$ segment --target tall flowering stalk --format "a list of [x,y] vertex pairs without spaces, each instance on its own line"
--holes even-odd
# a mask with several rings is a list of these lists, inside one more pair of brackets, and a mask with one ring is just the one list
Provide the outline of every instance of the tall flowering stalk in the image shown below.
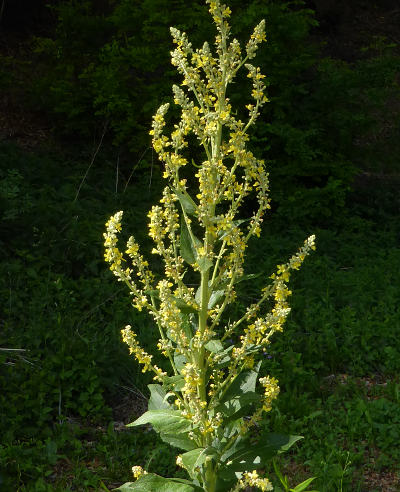
[[[259,377],[260,360],[274,333],[281,331],[290,309],[287,301],[291,293],[287,286],[292,270],[298,269],[314,245],[314,236],[309,237],[299,251],[277,269],[260,293],[259,300],[249,306],[237,321],[224,316],[229,305],[235,302],[237,283],[246,279],[243,268],[246,248],[252,236],[259,236],[264,214],[269,209],[268,176],[263,162],[246,149],[249,127],[254,124],[266,99],[265,87],[260,69],[250,64],[260,43],[265,41],[264,19],[256,26],[243,54],[237,39],[229,40],[230,8],[217,1],[206,0],[218,32],[215,41],[215,57],[206,42],[201,49],[194,50],[185,33],[171,27],[175,49],[172,53],[172,63],[183,77],[181,86],[173,86],[174,102],[180,107],[181,118],[169,137],[163,133],[168,104],[162,105],[153,118],[152,130],[153,146],[164,166],[164,177],[167,181],[159,205],[153,206],[149,214],[149,234],[154,241],[153,253],[162,257],[165,269],[164,279],[156,280],[133,237],[128,240],[124,257],[117,245],[117,236],[121,228],[122,211],[109,219],[105,236],[106,259],[115,275],[130,288],[134,308],[149,311],[159,329],[158,349],[169,360],[171,371],[167,373],[153,363],[153,357],[140,346],[134,328],[127,326],[122,332],[123,339],[145,371],[153,371],[155,384],[150,385],[149,410],[130,425],[135,426],[150,423],[163,440],[183,451],[177,457],[177,464],[188,472],[191,480],[165,478],[146,472],[137,466],[132,467],[135,481],[123,485],[119,490],[234,492],[252,486],[264,491],[273,489],[270,481],[257,473],[275,454],[287,449],[300,437],[261,433],[257,424],[280,392],[277,379],[267,376]],[[251,100],[245,107],[249,115],[244,122],[236,118],[226,90],[242,66],[246,68],[252,84]],[[183,169],[190,166],[185,152],[190,132],[196,136],[204,152],[204,161],[195,165],[198,186],[195,192],[183,176]],[[257,196],[258,207],[251,217],[242,220],[237,217],[245,198],[252,193]],[[190,270],[197,279],[197,288],[186,282]]]

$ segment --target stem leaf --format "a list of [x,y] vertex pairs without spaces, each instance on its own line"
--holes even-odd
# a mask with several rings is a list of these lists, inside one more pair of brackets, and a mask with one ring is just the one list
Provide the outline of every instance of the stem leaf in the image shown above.
[[149,384],[148,386],[151,395],[148,404],[148,410],[157,410],[170,409],[171,406],[166,399],[167,393],[161,385],[157,384]]
[[211,339],[213,340],[209,340],[205,345],[205,347],[209,352],[216,353],[220,352],[223,350],[223,346],[222,342],[218,339]]
[[189,215],[194,215],[197,209],[197,206],[193,200],[187,192],[183,193],[175,189],[174,191],[178,198],[184,212]]
[[180,410],[164,409],[159,410],[150,410],[146,412],[140,417],[132,423],[128,424],[127,427],[133,427],[150,423],[156,431],[168,434],[188,432],[193,427],[190,421],[182,416]]
[[208,456],[215,456],[218,454],[216,449],[211,447],[205,448],[197,448],[190,451],[181,455],[182,461],[185,467],[193,479],[195,478],[199,471],[199,468],[203,465],[206,460]]
[[151,473],[140,476],[139,479],[134,482],[129,482],[114,490],[125,492],[149,492],[153,491],[162,492],[200,492],[204,490],[185,479],[165,478],[161,476]]
[[191,237],[184,217],[182,215],[181,222],[180,245],[180,253],[182,257],[187,263],[191,265],[195,263],[197,254]]

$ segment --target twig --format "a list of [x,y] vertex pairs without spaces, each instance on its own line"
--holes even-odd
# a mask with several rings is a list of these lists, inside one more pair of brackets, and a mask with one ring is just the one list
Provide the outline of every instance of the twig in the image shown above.
[[120,156],[118,152],[118,154],[116,166],[116,177],[115,190],[115,194],[117,194],[118,190],[118,186],[119,170],[119,160]]
[[130,175],[129,176],[125,186],[124,189],[123,193],[125,193],[127,189],[129,183],[133,175],[133,174],[139,165],[145,155],[149,149],[152,149],[152,147],[149,147],[145,149],[136,165],[134,166]]
[[5,0],[2,0],[2,3],[0,9],[0,24],[2,21],[5,5]]
[[105,135],[107,130],[108,122],[107,120],[104,125],[103,132],[101,136],[100,141],[93,155],[90,163],[82,179],[75,196],[73,202],[74,204],[77,200],[82,186],[85,181],[88,174],[93,164],[100,149]]

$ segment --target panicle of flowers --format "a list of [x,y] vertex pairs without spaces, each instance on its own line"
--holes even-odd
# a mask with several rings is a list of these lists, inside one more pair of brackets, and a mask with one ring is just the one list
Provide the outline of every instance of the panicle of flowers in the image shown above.
[[244,66],[249,70],[248,77],[252,79],[253,85],[253,89],[252,94],[253,98],[261,104],[269,101],[265,95],[264,96],[265,85],[262,81],[265,77],[265,75],[261,74],[259,67],[255,67],[249,63]]
[[130,325],[127,325],[121,332],[123,341],[128,345],[130,354],[134,355],[134,356],[139,363],[143,365],[142,371],[143,373],[152,370],[155,374],[154,379],[162,382],[164,377],[167,376],[167,373],[163,371],[156,365],[152,364],[152,360],[153,356],[149,354],[142,348],[137,340],[137,335],[133,331]]
[[263,408],[262,406],[263,411],[268,412],[272,409],[272,401],[277,398],[280,390],[277,379],[269,376],[264,377],[259,379],[260,384],[264,387],[263,404]]
[[106,223],[106,233],[103,234],[104,239],[105,251],[104,258],[110,265],[110,269],[121,281],[125,278],[129,278],[129,271],[123,270],[122,267],[123,257],[117,246],[118,239],[117,238],[117,233],[121,231],[121,221],[123,213],[122,210],[113,215]]
[[156,152],[160,154],[160,158],[166,153],[165,149],[169,147],[170,143],[167,137],[162,134],[165,125],[165,121],[164,117],[170,105],[167,103],[160,106],[157,111],[156,114],[153,118],[152,130],[149,132],[153,137],[153,147]]
[[261,42],[266,41],[265,26],[265,20],[263,19],[254,29],[249,41],[246,46],[246,52],[249,60],[255,57],[258,46]]
[[[118,240],[117,234],[121,231],[121,223],[123,212],[121,211],[113,215],[106,224],[106,233],[104,233],[105,259],[110,265],[110,269],[119,280],[125,282],[129,287],[133,297],[132,301],[134,306],[139,310],[145,307],[152,311],[152,309],[144,290],[140,288],[132,278],[133,271],[131,267],[122,268],[126,261],[117,246]],[[152,290],[153,273],[148,269],[148,264],[139,253],[139,248],[133,237],[130,237],[127,244],[127,248],[126,252],[132,260],[132,264],[136,269],[136,274],[142,284],[146,290]]]

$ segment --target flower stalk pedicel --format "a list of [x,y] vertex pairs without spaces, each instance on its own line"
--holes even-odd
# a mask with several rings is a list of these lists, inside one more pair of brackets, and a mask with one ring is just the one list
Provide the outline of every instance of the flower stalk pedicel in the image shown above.
[[[119,490],[207,491],[212,492],[238,491],[250,486],[263,490],[273,490],[270,481],[256,472],[276,454],[289,448],[299,437],[262,433],[258,436],[250,434],[279,393],[278,381],[270,376],[259,377],[260,360],[274,333],[281,330],[290,310],[287,300],[291,293],[287,286],[292,270],[298,269],[314,245],[314,236],[309,237],[299,251],[277,269],[260,293],[259,300],[248,307],[237,321],[224,318],[227,308],[235,301],[237,283],[246,279],[243,268],[246,248],[251,237],[259,236],[264,214],[269,209],[268,178],[263,161],[256,158],[246,147],[249,127],[255,123],[267,99],[261,70],[248,62],[255,57],[258,45],[265,40],[265,21],[256,26],[243,54],[237,39],[230,41],[229,8],[218,1],[206,1],[218,32],[215,41],[215,57],[207,43],[195,51],[184,33],[172,27],[171,32],[176,47],[172,53],[172,63],[183,77],[181,87],[173,86],[174,102],[180,107],[181,117],[170,136],[164,134],[165,120],[168,104],[161,105],[153,119],[152,131],[153,146],[164,166],[164,177],[167,181],[160,203],[149,211],[149,234],[154,242],[153,253],[161,257],[164,264],[164,278],[157,281],[133,237],[129,238],[125,253],[130,259],[129,263],[117,247],[117,235],[121,228],[122,211],[109,218],[105,235],[105,258],[114,274],[130,288],[134,308],[147,310],[155,320],[160,334],[157,348],[169,361],[172,371],[168,374],[152,363],[152,356],[141,347],[131,325],[122,330],[123,339],[145,371],[153,371],[155,384],[150,385],[149,410],[130,426],[151,423],[163,440],[182,450],[176,463],[188,472],[190,480],[167,478],[144,472],[140,467],[133,467],[135,481],[123,485]],[[251,101],[245,106],[248,115],[245,122],[235,118],[226,90],[241,67],[246,68],[252,84]],[[189,133],[194,134],[203,150],[204,161],[196,167],[197,188],[194,192],[183,175],[183,168],[190,166],[185,154]],[[240,208],[248,194],[256,194],[258,208],[246,221],[239,218]],[[198,278],[197,289],[185,281],[191,269]]]

